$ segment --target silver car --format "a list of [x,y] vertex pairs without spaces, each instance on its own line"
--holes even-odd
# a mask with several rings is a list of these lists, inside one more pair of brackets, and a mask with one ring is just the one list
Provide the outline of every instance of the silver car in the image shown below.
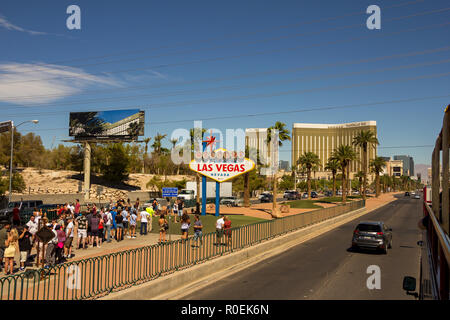
[[382,250],[386,254],[388,249],[392,248],[392,229],[387,226],[383,222],[379,221],[365,221],[359,223],[355,229],[353,233],[352,242],[352,248],[355,249],[363,248],[372,249]]

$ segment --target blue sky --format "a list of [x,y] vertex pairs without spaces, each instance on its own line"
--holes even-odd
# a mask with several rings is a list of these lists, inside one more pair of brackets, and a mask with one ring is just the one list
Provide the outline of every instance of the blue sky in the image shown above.
[[[145,111],[146,120],[145,135],[153,138],[158,132],[170,135],[175,128],[193,128],[193,119],[224,118],[204,121],[203,127],[221,129],[271,126],[277,121],[285,122],[290,131],[294,122],[321,123],[340,123],[371,120],[377,120],[380,155],[408,154],[414,157],[416,163],[430,163],[432,147],[397,148],[401,146],[433,145],[442,124],[443,111],[450,99],[450,2],[442,0],[414,1],[180,1],[46,1],[3,0],[0,4],[0,95],[1,121],[12,120],[16,123],[37,118],[39,125],[27,124],[19,128],[22,133],[32,131],[41,136],[46,148],[68,139],[69,112],[139,108]],[[367,30],[365,9],[373,3],[381,7],[381,30]],[[66,8],[73,3],[81,7],[81,30],[68,30],[66,26]],[[280,159],[290,160],[291,145],[288,141],[281,149]],[[288,112],[326,107],[358,105],[350,108]],[[285,112],[279,114],[247,116],[274,112]]]

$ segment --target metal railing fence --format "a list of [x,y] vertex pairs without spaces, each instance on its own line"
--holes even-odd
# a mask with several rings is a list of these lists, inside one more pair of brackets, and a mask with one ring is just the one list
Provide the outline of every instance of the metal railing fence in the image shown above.
[[203,235],[200,240],[194,240],[193,236],[185,240],[177,240],[109,254],[56,265],[47,269],[42,268],[0,278],[0,300],[73,300],[99,298],[112,292],[124,289],[197,264],[225,254],[251,246],[261,242],[349,212],[364,207],[366,202],[359,200],[336,206],[303,213],[233,228],[219,240],[215,232]]

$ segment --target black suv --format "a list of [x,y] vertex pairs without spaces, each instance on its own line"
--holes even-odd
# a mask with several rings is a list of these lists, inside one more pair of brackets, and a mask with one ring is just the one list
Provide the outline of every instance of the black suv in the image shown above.
[[353,233],[352,242],[352,248],[355,249],[362,248],[373,249],[377,249],[382,250],[386,255],[387,249],[392,247],[392,229],[386,226],[383,222],[379,221],[374,222],[372,221],[365,221],[358,224]]
[[287,199],[288,200],[296,200],[301,199],[301,194],[300,196],[299,192],[295,191],[286,191],[283,197]]
[[20,216],[21,220],[26,220],[26,217],[29,217],[32,213],[34,208],[39,206],[43,204],[43,200],[26,200],[22,201],[10,202],[7,207],[8,208],[2,209],[0,211],[0,224],[3,224],[7,222],[12,223],[13,217],[13,210],[16,204],[17,204],[20,211]]
[[272,202],[273,200],[273,196],[274,195],[265,193],[261,196],[260,201],[261,203],[268,202]]

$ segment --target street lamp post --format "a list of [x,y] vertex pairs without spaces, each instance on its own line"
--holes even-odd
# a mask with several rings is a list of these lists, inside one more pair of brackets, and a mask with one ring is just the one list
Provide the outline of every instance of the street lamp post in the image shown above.
[[10,161],[10,168],[9,187],[9,203],[11,202],[12,190],[12,174],[13,158],[13,154],[14,134],[14,129],[25,123],[31,122],[35,124],[36,124],[40,121],[38,120],[27,120],[29,121],[25,121],[16,126],[15,127],[13,121],[11,121],[11,142]]

